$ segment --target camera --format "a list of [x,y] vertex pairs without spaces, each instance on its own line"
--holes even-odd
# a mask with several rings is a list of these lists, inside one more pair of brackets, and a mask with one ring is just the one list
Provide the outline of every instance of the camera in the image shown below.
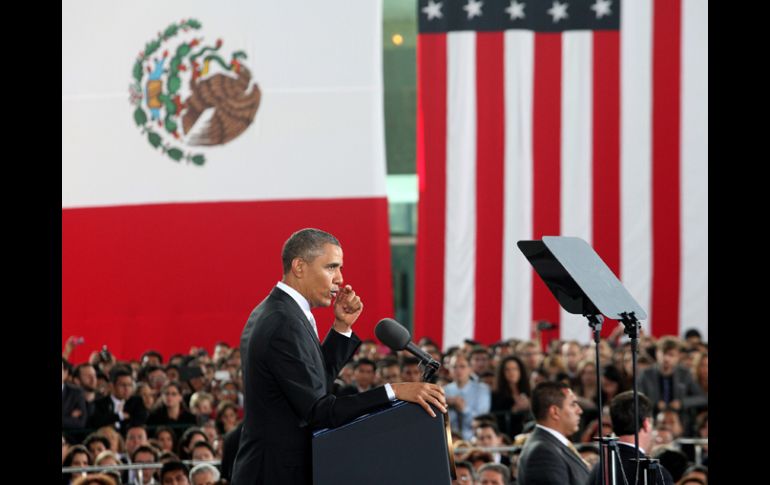
[[111,362],[112,358],[111,354],[108,349],[107,345],[103,345],[101,351],[99,352],[99,356],[101,360],[101,361],[106,363]]
[[556,329],[558,326],[554,323],[543,320],[537,322],[537,330],[541,331],[548,330]]

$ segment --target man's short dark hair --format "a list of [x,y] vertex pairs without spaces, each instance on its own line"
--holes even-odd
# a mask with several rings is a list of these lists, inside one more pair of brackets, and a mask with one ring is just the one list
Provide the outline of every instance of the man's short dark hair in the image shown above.
[[158,351],[152,350],[148,350],[142,354],[141,359],[140,357],[140,362],[144,361],[145,356],[146,357],[154,357],[158,358],[159,362],[159,363],[163,364],[163,360],[162,353],[161,355]]
[[684,337],[686,339],[692,337],[697,337],[698,339],[702,339],[701,333],[696,329],[694,328],[690,328],[685,332]]
[[490,421],[486,420],[482,420],[477,427],[477,429],[489,428],[492,429],[495,434],[495,435],[499,436],[500,432],[499,428],[495,422]]
[[399,366],[398,361],[394,358],[389,357],[379,360],[377,363],[377,368],[378,370],[393,366]]
[[415,357],[404,357],[401,366],[401,370],[403,371],[405,367],[413,365],[418,365],[420,364],[420,360]]
[[321,254],[323,246],[326,244],[341,246],[340,242],[332,235],[319,229],[309,228],[305,228],[292,234],[285,243],[282,250],[282,262],[284,275],[291,270],[292,261],[296,258],[300,258],[308,262],[312,262],[317,256]]
[[93,432],[86,437],[83,442],[83,445],[90,449],[90,444],[94,442],[99,442],[103,444],[106,449],[110,449],[110,440],[105,436],[97,432]]
[[489,352],[485,347],[478,345],[474,347],[473,348],[470,353],[470,357],[472,357],[475,355],[479,354],[483,354],[489,357]]
[[671,336],[663,336],[657,343],[656,347],[658,351],[665,353],[672,350],[680,350],[681,346],[680,340],[675,337]]
[[213,447],[209,442],[205,441],[198,441],[193,444],[193,445],[191,449],[191,455],[195,448],[205,447],[212,453],[212,455],[216,455],[216,453]]
[[469,470],[470,474],[471,474],[473,483],[474,483],[478,480],[478,476],[474,468],[472,463],[468,461],[458,461],[454,464],[456,468],[464,468],[468,470]]
[[[618,436],[629,435],[633,435],[635,431],[634,422],[634,404],[633,391],[626,391],[620,393],[611,400],[610,407],[610,415],[614,433]],[[638,413],[639,419],[638,426],[641,428],[644,418],[652,418],[652,405],[649,399],[643,393],[638,392]]]
[[354,363],[354,370],[358,369],[361,365],[367,365],[371,367],[371,368],[373,372],[376,368],[376,364],[371,360],[366,358],[361,358]]
[[507,485],[510,483],[511,475],[510,469],[506,466],[498,463],[486,463],[479,468],[478,473],[479,477],[486,471],[493,471],[498,473],[502,476],[503,480],[503,485]]
[[560,408],[562,407],[566,396],[564,391],[571,389],[567,384],[560,382],[548,382],[540,382],[533,390],[531,403],[532,413],[537,421],[542,421],[547,417],[549,408],[554,405]]
[[135,462],[136,455],[143,452],[146,453],[150,453],[153,457],[154,462],[158,462],[160,454],[159,450],[154,447],[150,445],[144,444],[137,447],[131,455],[131,462]]
[[110,371],[110,382],[114,384],[118,382],[116,381],[121,377],[127,376],[133,378],[133,374],[130,368],[124,365],[115,365]]
[[161,469],[160,474],[160,481],[163,482],[165,474],[174,471],[179,470],[183,471],[184,475],[187,476],[188,472],[186,465],[180,461],[170,461],[165,463],[164,463]]
[[94,367],[93,364],[92,364],[88,362],[84,362],[86,363],[82,363],[75,366],[72,372],[73,373],[73,377],[78,377],[76,378],[80,379],[80,376],[81,370],[87,367]]

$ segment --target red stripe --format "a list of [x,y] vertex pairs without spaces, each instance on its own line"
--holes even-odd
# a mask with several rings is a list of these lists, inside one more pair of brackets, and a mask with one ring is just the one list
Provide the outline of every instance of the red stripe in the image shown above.
[[[139,358],[142,352],[154,348],[167,356],[177,352],[186,354],[192,346],[205,346],[211,352],[216,341],[223,340],[232,345],[239,345],[240,334],[251,311],[267,294],[282,275],[280,256],[282,245],[292,232],[304,227],[318,227],[333,233],[342,243],[344,254],[344,278],[362,298],[366,308],[354,329],[361,338],[371,338],[378,319],[393,313],[387,203],[385,198],[154,205],[62,210],[62,340],[74,335],[85,336],[85,344],[72,355],[75,362],[84,361],[104,344],[121,360]],[[333,321],[331,308],[317,311],[320,335],[324,336]]]
[[652,156],[652,181],[653,195],[652,220],[653,242],[651,322],[653,335],[678,334],[680,278],[680,137],[681,33],[681,0],[655,0],[653,8],[653,45]]
[[482,343],[489,344],[499,341],[501,337],[502,303],[503,219],[504,195],[504,140],[505,136],[504,105],[504,38],[501,32],[481,32],[476,35],[477,151],[477,199],[475,313],[474,339]]
[[445,232],[446,154],[446,121],[447,83],[446,79],[447,57],[446,34],[419,34],[417,42],[417,165],[419,184],[418,230],[416,253],[414,338],[430,337],[443,349],[443,320]]
[[[594,249],[615,274],[620,278],[620,230],[620,189],[621,185],[620,174],[620,35],[618,31],[596,31],[593,37],[593,181],[593,215],[592,240]],[[606,338],[617,325],[617,321],[606,319],[602,329],[602,333]]]
[[[560,235],[560,185],[561,121],[561,86],[562,38],[561,34],[545,33],[536,33],[535,38],[533,126],[533,238],[538,239],[545,235]],[[555,323],[559,321],[559,304],[536,274],[533,278],[533,320],[545,319]],[[547,345],[549,338],[543,338],[543,345]]]

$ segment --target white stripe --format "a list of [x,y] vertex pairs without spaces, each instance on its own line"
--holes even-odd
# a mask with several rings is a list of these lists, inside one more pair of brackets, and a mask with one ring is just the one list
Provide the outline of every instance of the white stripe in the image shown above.
[[680,335],[688,328],[696,327],[707,341],[708,333],[708,118],[708,3],[701,0],[684,0],[682,4],[682,88],[681,176],[682,180],[681,193],[682,215],[681,219],[682,239],[680,310]]
[[[565,32],[562,36],[562,73],[561,92],[562,96],[561,123],[561,230],[560,234],[564,236],[580,237],[591,244],[592,208],[592,145],[593,103],[592,85],[593,75],[593,32]],[[560,338],[587,343],[590,339],[590,330],[583,315],[573,315],[560,308]]]
[[652,229],[651,224],[651,76],[652,22],[652,0],[641,0],[630,2],[624,2],[621,11],[621,210],[621,280],[630,293],[648,314],[648,319],[642,322],[643,329],[648,333],[650,328],[651,308]]
[[459,344],[466,338],[472,338],[475,304],[476,188],[476,55],[476,35],[472,32],[456,32],[447,35],[447,156],[446,205],[444,319],[444,347]]
[[505,31],[505,156],[503,296],[502,307],[502,338],[531,339],[530,328],[532,317],[532,268],[517,246],[517,241],[531,239],[533,230],[533,148],[532,144],[533,122],[534,33],[525,31]]

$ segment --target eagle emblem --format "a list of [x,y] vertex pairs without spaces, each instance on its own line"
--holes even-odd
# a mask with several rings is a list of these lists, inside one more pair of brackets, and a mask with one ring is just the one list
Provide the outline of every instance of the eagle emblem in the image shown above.
[[218,39],[213,43],[207,43],[202,36],[195,36],[203,25],[195,19],[188,19],[170,25],[147,43],[135,60],[129,91],[134,121],[150,144],[176,162],[186,161],[195,165],[205,165],[206,159],[204,153],[194,153],[196,148],[224,145],[242,134],[253,122],[260,104],[261,92],[244,61],[248,56],[242,51],[224,54],[222,40]]

